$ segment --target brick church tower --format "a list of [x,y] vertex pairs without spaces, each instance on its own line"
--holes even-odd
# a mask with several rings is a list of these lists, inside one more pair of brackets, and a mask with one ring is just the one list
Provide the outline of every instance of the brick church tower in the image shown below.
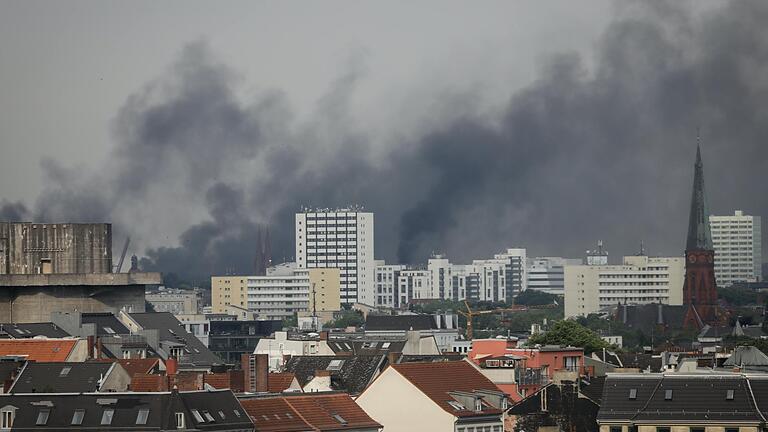
[[700,328],[706,325],[721,325],[727,317],[724,312],[717,304],[717,291],[714,270],[714,253],[709,222],[709,216],[704,187],[703,163],[702,162],[700,148],[697,149],[694,178],[685,255],[686,260],[683,299],[686,308],[686,312],[683,324],[685,328]]

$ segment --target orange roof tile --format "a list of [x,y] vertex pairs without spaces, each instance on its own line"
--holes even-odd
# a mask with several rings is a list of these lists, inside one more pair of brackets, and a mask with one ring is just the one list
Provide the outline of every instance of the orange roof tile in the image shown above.
[[65,362],[78,341],[77,339],[11,339],[9,340],[0,340],[0,356],[12,355],[21,356],[27,356],[27,360],[43,362]]
[[340,393],[316,394],[297,396],[288,396],[284,398],[293,409],[302,415],[303,419],[320,431],[329,431],[359,428],[381,428],[382,426],[371,418],[348,394]]
[[481,414],[470,410],[456,410],[447,402],[455,399],[448,392],[472,392],[476,390],[485,390],[502,392],[497,386],[471,365],[464,361],[448,361],[446,362],[422,363],[406,363],[390,365],[444,410],[459,417],[465,417],[500,413],[502,411],[494,408],[484,409]]
[[292,373],[286,373],[268,373],[268,391],[272,393],[280,393],[288,389],[291,385],[296,376]]
[[281,397],[268,398],[240,399],[241,404],[253,421],[257,432],[285,432],[315,430],[313,427],[303,420],[301,416]]
[[205,383],[217,389],[226,389],[230,388],[230,379],[229,374],[225,373],[211,373],[204,376]]

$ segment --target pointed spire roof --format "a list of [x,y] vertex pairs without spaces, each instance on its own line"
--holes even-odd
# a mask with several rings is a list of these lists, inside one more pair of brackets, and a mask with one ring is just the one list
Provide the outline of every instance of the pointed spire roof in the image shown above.
[[701,155],[700,146],[697,145],[697,150],[695,166],[693,188],[690,211],[688,232],[686,250],[713,250],[709,220],[709,215],[704,186],[704,182],[703,165]]

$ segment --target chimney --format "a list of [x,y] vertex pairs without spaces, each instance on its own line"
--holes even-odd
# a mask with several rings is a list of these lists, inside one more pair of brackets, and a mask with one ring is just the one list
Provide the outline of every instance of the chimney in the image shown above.
[[5,379],[3,383],[3,393],[8,393],[9,389],[10,389],[14,382],[14,380],[12,379]]
[[402,354],[403,353],[393,352],[389,352],[387,355],[388,362],[391,366],[391,364],[396,364],[397,362],[400,358]]
[[269,358],[268,354],[254,354],[255,360],[255,392],[268,392],[269,364]]
[[166,375],[170,377],[173,376],[177,375],[178,369],[178,363],[176,358],[174,357],[169,357],[166,361]]
[[102,357],[103,347],[101,338],[97,337],[96,340],[96,352],[95,357],[96,359],[100,359]]
[[88,351],[87,358],[90,359],[96,358],[94,357],[95,351],[95,336],[91,335],[90,335],[88,336],[87,337],[87,347]]
[[244,391],[249,392],[253,392],[254,390],[251,382],[253,374],[252,375],[251,361],[252,355],[247,353],[241,354],[241,368],[243,371],[243,387]]
[[328,331],[321,331],[319,334],[320,340],[323,341],[327,341],[328,339]]

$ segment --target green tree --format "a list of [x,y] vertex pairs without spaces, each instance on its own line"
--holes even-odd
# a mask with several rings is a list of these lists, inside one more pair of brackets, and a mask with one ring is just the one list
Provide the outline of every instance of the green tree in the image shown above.
[[558,300],[558,296],[531,289],[528,289],[517,295],[514,299],[514,303],[517,305],[544,305],[556,303],[562,303],[562,301]]
[[573,320],[563,320],[557,322],[545,333],[532,336],[529,340],[529,344],[556,345],[582,347],[587,354],[610,346],[607,342],[602,339],[593,331]]
[[357,327],[362,325],[365,321],[361,312],[357,310],[342,310],[337,318],[324,324],[324,328],[336,328]]

